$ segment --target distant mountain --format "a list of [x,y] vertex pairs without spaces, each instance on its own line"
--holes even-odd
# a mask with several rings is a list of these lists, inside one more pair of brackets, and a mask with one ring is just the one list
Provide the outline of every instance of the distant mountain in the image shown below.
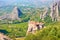
[[6,20],[4,19],[11,20],[20,20],[20,15],[21,17],[22,13],[19,8],[16,7],[15,6],[10,14],[5,14],[1,16],[0,15],[0,20]]

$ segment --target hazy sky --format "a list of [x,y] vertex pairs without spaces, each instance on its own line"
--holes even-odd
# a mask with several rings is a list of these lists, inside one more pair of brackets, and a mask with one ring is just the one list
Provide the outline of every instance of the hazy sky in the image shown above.
[[51,1],[53,0],[0,0],[1,1],[9,2],[20,1],[41,1],[42,2]]
[[38,5],[42,3],[42,4],[46,4],[44,3],[48,4],[52,3],[53,0],[0,0],[0,6],[3,5],[9,5],[18,3],[22,3],[23,4],[28,3],[36,5]]

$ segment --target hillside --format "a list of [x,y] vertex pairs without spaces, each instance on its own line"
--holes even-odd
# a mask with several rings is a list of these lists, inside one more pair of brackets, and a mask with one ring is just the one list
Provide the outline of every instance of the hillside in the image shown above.
[[16,38],[16,40],[60,40],[60,22],[55,22],[51,23],[46,26],[44,27],[46,28],[44,28],[39,31],[36,32],[38,33],[33,34],[29,34],[27,37],[26,35],[24,39],[24,37],[20,38]]
[[[37,0],[20,0],[16,1],[18,0],[12,0],[14,1],[10,0],[3,1],[5,0],[0,0],[0,4],[1,2],[0,7],[0,33],[3,34],[5,34],[2,36],[6,35],[7,36],[12,39],[15,40],[60,40],[60,0],[58,3],[58,1],[53,3],[54,0],[42,0],[44,1],[40,0],[35,1]],[[4,39],[3,37],[2,39]],[[32,33],[29,33],[30,32]]]
[[52,23],[47,26],[41,30],[39,31],[35,34],[30,34],[27,36],[26,36],[25,40],[60,40],[60,22],[54,22],[56,23]]

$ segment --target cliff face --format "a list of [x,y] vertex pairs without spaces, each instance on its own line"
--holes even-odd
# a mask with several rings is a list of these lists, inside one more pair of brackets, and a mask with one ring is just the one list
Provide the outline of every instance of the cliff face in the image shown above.
[[44,20],[44,18],[48,15],[47,11],[48,13],[48,8],[44,8],[43,13],[40,14],[40,19]]
[[53,5],[51,5],[50,10],[50,14],[48,14],[48,9],[46,7],[44,12],[40,14],[40,19],[44,20],[44,18],[48,15],[51,17],[52,21],[59,21],[60,19],[60,1],[53,3]]
[[56,2],[52,5],[51,10],[50,17],[51,15],[52,21],[59,21],[60,19],[60,1],[59,1],[57,2]]
[[52,21],[57,21],[58,16],[59,18],[58,7],[58,3],[54,3],[51,8],[51,12],[50,15],[52,19]]
[[58,3],[59,13],[59,17],[60,15],[60,0]]
[[18,12],[19,12],[17,8],[18,7],[14,7],[14,8],[11,14],[10,13],[10,18],[13,20],[17,20],[15,19],[19,20],[19,17]]
[[7,14],[0,16],[0,20],[6,20],[4,19],[13,20],[20,20],[20,15],[21,17],[22,13],[19,8],[16,7],[15,6],[10,14]]

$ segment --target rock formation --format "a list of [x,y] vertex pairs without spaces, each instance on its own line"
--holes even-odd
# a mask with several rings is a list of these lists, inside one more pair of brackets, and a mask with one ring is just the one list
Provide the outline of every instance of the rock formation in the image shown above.
[[1,33],[0,34],[0,40],[13,40],[11,39],[7,36]]
[[51,10],[50,17],[51,15],[52,21],[60,21],[60,1],[56,2],[52,5]]
[[14,8],[11,14],[10,13],[10,18],[13,20],[19,20],[20,19],[19,16],[19,12],[17,7],[14,7]]
[[14,7],[13,11],[11,12],[13,13],[7,14],[0,16],[0,20],[6,20],[4,19],[11,20],[20,20],[20,17],[22,13],[19,9],[20,8]]
[[58,21],[60,21],[60,1],[58,1],[58,6],[59,14]]
[[51,8],[51,11],[50,15],[52,19],[52,21],[57,21],[59,16],[58,7],[58,3],[54,3]]
[[47,11],[48,13],[48,8],[44,8],[43,13],[40,14],[40,19],[44,20],[44,18],[48,15]]
[[44,19],[48,14],[50,16],[52,20],[53,21],[59,21],[60,19],[60,1],[56,2],[55,1],[51,7],[51,10],[50,15],[48,13],[48,8],[45,8],[41,14],[40,15],[40,19],[44,20]]
[[33,34],[38,30],[42,29],[44,27],[44,23],[40,22],[41,23],[33,21],[29,21],[28,23],[28,27],[27,34],[32,33]]

